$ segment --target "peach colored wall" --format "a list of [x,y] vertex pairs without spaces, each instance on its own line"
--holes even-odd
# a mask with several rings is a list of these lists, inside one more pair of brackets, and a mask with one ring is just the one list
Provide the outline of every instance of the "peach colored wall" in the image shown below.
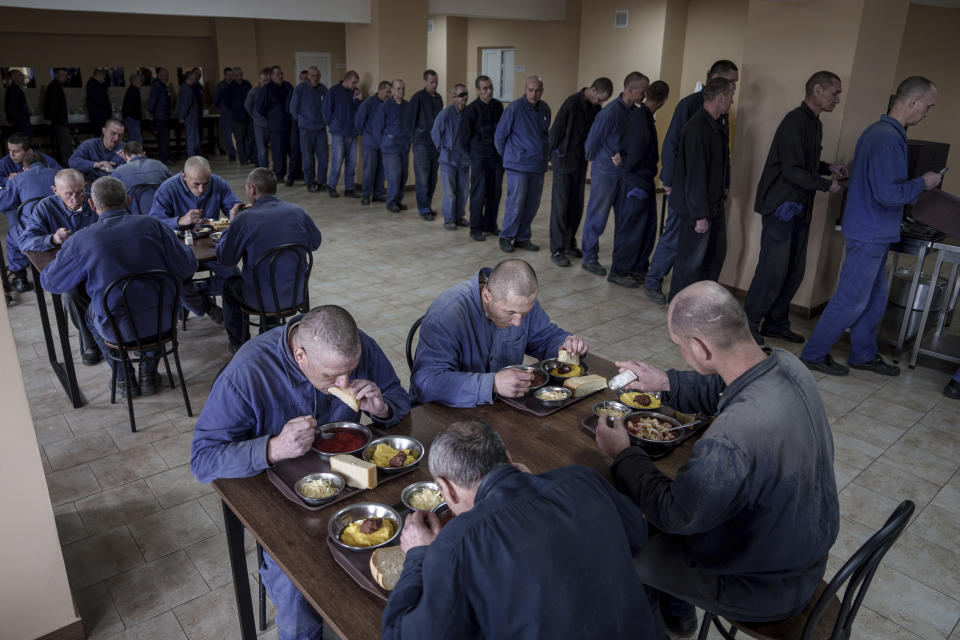
[[345,25],[334,23],[283,21],[276,20],[255,20],[256,51],[261,66],[281,65],[284,69],[285,79],[296,85],[300,69],[294,69],[295,52],[329,52],[331,56],[331,78],[325,78],[321,81],[329,87],[341,80],[346,69],[336,67],[337,64],[344,64],[346,60],[345,43]]
[[434,32],[426,35],[427,43],[427,52],[426,67],[432,69],[438,73],[438,84],[437,91],[444,99],[444,104],[448,104],[449,92],[450,87],[447,69],[448,56],[447,33],[447,16],[428,16],[428,19],[434,21]]
[[467,81],[467,60],[464,49],[467,38],[468,21],[464,18],[447,16],[446,21],[446,33],[447,51],[446,72],[449,77],[446,85],[447,91],[444,103],[448,102],[447,97],[452,89],[452,85],[456,83],[465,83],[472,87]]

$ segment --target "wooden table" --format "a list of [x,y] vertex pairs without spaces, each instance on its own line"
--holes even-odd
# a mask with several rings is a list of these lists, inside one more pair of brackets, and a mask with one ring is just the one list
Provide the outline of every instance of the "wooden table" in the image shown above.
[[[361,588],[334,562],[326,543],[328,518],[350,501],[339,503],[318,511],[309,511],[284,498],[262,473],[251,478],[214,480],[213,486],[222,499],[227,539],[243,640],[256,639],[253,609],[248,585],[243,530],[247,529],[274,559],[323,618],[343,640],[380,638],[383,602]],[[390,432],[411,435],[427,447],[441,430],[454,421],[469,418],[482,420],[492,425],[502,436],[514,461],[526,464],[535,474],[573,463],[591,467],[609,479],[609,460],[580,426],[581,418],[591,414],[593,403],[614,398],[612,391],[605,390],[543,419],[520,411],[500,401],[472,409],[456,409],[437,404],[419,405]],[[399,502],[402,489],[412,482],[432,479],[424,461],[416,471],[357,496],[355,501],[372,501],[390,505]],[[671,478],[689,457],[692,449],[692,438],[655,464]],[[592,355],[589,359],[590,371],[609,378],[617,372],[614,364]]]

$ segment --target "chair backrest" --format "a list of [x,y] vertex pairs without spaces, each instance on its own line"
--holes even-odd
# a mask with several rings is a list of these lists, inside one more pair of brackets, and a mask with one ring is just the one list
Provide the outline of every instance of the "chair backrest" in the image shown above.
[[[258,258],[253,267],[253,280],[258,309],[262,312],[298,311],[305,312],[309,310],[308,282],[312,270],[313,260],[312,252],[306,246],[299,244],[285,244],[273,248],[267,251]],[[293,266],[293,278],[284,277],[280,284],[289,295],[284,295],[285,300],[281,301],[281,290],[278,286],[277,271],[282,264],[286,272],[287,266]],[[269,300],[273,303],[272,307],[264,306],[262,283],[267,283],[269,288]]]
[[26,200],[20,204],[17,210],[17,225],[21,231],[25,229],[24,217],[35,207],[31,206],[28,209],[28,205],[34,205],[39,201],[45,199],[46,196],[39,196]]
[[845,640],[850,637],[852,625],[879,564],[905,528],[915,508],[915,504],[909,499],[900,503],[883,527],[862,545],[839,570],[824,590],[807,620],[801,640],[811,640],[820,618],[841,587],[848,582],[834,628],[830,636],[830,640]]
[[160,185],[151,183],[142,183],[130,187],[127,192],[130,199],[129,209],[131,213],[142,215],[147,215],[151,209],[155,194]]
[[117,345],[142,351],[146,345],[169,339],[175,341],[181,294],[181,286],[177,278],[167,271],[155,269],[119,277],[109,284],[102,296],[102,305]]
[[425,316],[422,316],[417,319],[411,327],[406,338],[405,348],[405,352],[408,368],[412,371],[413,358],[412,343],[417,331],[420,327]]

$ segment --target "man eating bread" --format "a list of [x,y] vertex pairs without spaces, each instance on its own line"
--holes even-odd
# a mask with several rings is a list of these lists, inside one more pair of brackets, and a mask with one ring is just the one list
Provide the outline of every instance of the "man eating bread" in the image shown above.
[[510,398],[526,395],[534,381],[534,374],[505,367],[522,363],[525,354],[541,359],[561,357],[575,364],[589,349],[584,339],[565,331],[552,322],[538,302],[538,281],[534,269],[524,260],[510,259],[499,263],[494,269],[482,268],[474,277],[443,292],[429,307],[422,323],[411,375],[411,394],[421,402],[438,402],[455,407],[472,407],[493,402],[498,394]]
[[[190,467],[198,481],[254,476],[282,460],[300,457],[310,451],[318,424],[339,421],[358,422],[363,412],[384,429],[397,424],[410,410],[410,401],[386,355],[371,337],[360,331],[351,315],[341,307],[330,305],[318,307],[284,325],[270,330],[245,343],[218,377],[195,426]],[[276,618],[279,640],[322,638],[322,620],[269,555],[259,569],[269,594],[278,609]]]

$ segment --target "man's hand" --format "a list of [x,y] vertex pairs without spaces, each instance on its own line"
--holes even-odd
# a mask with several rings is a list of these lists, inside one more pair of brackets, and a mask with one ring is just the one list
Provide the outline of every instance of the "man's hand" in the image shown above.
[[192,226],[200,220],[202,216],[202,211],[199,209],[191,209],[178,219],[179,226],[184,227]]
[[841,179],[849,178],[849,170],[845,165],[841,164],[834,164],[829,166],[832,175],[836,176]]
[[66,228],[60,227],[52,235],[51,240],[54,245],[62,245],[65,241],[72,233]]
[[939,185],[942,179],[941,174],[934,172],[925,172],[922,177],[925,184],[925,190],[929,190],[934,188]]
[[391,409],[383,399],[382,394],[378,386],[373,381],[362,379],[354,379],[350,381],[349,390],[354,393],[358,401],[361,410],[378,418],[385,419],[390,417],[391,413]]
[[436,538],[442,528],[439,518],[433,512],[415,511],[405,519],[400,541],[400,545],[403,551],[407,552],[414,547],[429,546]]
[[611,160],[614,165],[618,167],[622,165],[623,160],[621,155],[618,151],[618,153],[612,156],[611,155]]
[[113,170],[116,165],[112,162],[104,160],[105,161],[100,161],[93,164],[93,168],[108,172]]
[[362,93],[359,87],[356,87],[354,90],[353,97],[358,100],[362,100],[363,98]]
[[612,421],[612,426],[609,425],[608,415],[604,414],[598,418],[598,424],[595,437],[596,442],[601,451],[611,458],[616,458],[619,453],[630,446],[630,442],[629,435],[624,425],[622,417],[615,417]]
[[710,227],[709,219],[705,218],[697,218],[695,224],[695,232],[699,234],[703,234],[708,232]]
[[625,388],[631,390],[638,390],[648,392],[669,391],[669,378],[665,372],[645,362],[629,361],[619,361],[614,363],[620,368],[620,372],[628,369],[637,375],[637,380],[628,384]]
[[8,180],[13,178],[19,174],[15,172],[13,173],[12,173],[8,176]]
[[230,210],[229,215],[229,219],[232,221],[238,213],[240,213],[244,208],[243,203],[237,202]]
[[586,340],[574,334],[570,334],[565,340],[561,347],[573,355],[581,356],[588,352],[589,346]]
[[669,196],[672,192],[672,187],[664,185],[663,187],[665,194]]
[[267,447],[267,461],[271,464],[287,459],[296,458],[309,451],[314,440],[317,421],[311,416],[307,415],[294,418],[288,421],[284,426],[280,434],[269,439]]
[[844,188],[836,179],[832,180],[829,188],[827,193],[837,193],[843,191]]
[[494,385],[494,391],[500,395],[513,398],[520,397],[526,394],[529,390],[534,378],[534,374],[528,372],[515,369],[504,369],[495,374]]

